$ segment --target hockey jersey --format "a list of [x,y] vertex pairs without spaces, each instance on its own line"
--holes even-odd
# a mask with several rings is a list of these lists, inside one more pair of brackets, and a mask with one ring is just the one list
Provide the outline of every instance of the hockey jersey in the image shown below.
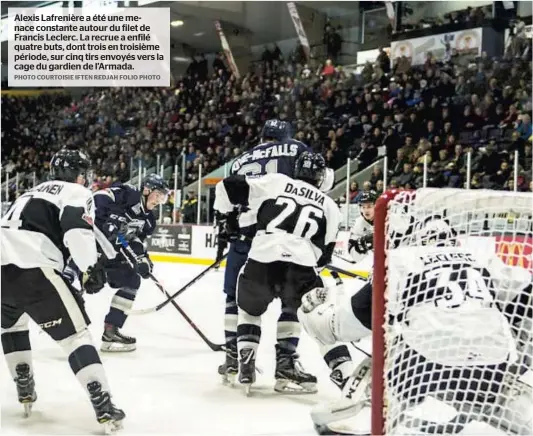
[[[367,221],[363,216],[359,216],[356,220],[350,231],[349,239],[357,240],[363,236],[368,235],[372,235],[374,230],[373,224]],[[360,254],[352,247],[349,252],[350,255],[355,262],[359,262],[365,257],[372,253],[372,250],[365,254]]]
[[[293,176],[294,168],[297,158],[305,151],[312,151],[308,146],[301,142],[291,139],[281,142],[269,142],[260,144],[248,151],[244,153],[232,163],[230,170],[230,175],[241,175],[249,177],[258,177],[267,174],[279,173],[291,177]],[[239,224],[242,231],[246,236],[253,237],[256,223],[255,219],[256,215],[253,211],[240,213]],[[247,228],[250,226],[254,226],[254,228]]]
[[252,243],[249,258],[265,263],[283,261],[305,266],[323,266],[330,261],[341,220],[341,214],[334,201],[312,185],[300,180],[294,180],[284,174],[268,174],[258,178],[246,178],[242,176],[230,176],[217,184],[214,208],[222,213],[230,212],[237,205],[247,206],[254,215],[253,219],[257,224],[257,234]]
[[531,283],[531,277],[527,270],[505,265],[495,254],[483,259],[476,258],[468,249],[460,247],[405,247],[388,250],[388,301],[389,315],[394,318],[407,345],[431,361],[446,365],[485,365],[498,364],[516,358],[516,345],[508,320],[500,309]]
[[71,256],[80,270],[84,272],[97,261],[97,249],[93,230],[94,212],[93,200],[90,190],[79,184],[60,181],[49,181],[40,184],[17,199],[2,219],[1,256],[2,265],[13,264],[25,269],[34,268],[53,268],[58,271],[62,271],[67,259]]
[[145,239],[152,234],[155,229],[156,223],[153,212],[145,209],[139,190],[132,186],[127,184],[121,184],[95,193],[94,198],[96,209],[95,225],[101,230],[103,234],[115,244],[120,245],[116,239],[117,235],[120,233],[131,243],[135,246],[144,243]]

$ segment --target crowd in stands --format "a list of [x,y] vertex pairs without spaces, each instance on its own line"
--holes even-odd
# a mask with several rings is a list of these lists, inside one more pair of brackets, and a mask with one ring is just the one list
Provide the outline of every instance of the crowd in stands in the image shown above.
[[[518,151],[517,191],[531,190],[532,168],[531,138],[532,132],[531,61],[519,58],[489,59],[485,54],[464,66],[453,61],[438,64],[428,52],[426,63],[419,67],[411,67],[406,71],[399,71],[403,62],[396,63],[390,75],[385,74],[378,63],[362,72],[368,84],[362,94],[356,96],[352,114],[360,119],[357,136],[363,138],[357,149],[357,157],[365,168],[380,155],[388,158],[388,187],[414,189],[422,186],[424,162],[427,168],[427,187],[467,187],[467,154],[471,153],[471,173],[470,188],[514,190],[514,155]],[[359,187],[357,183],[351,183],[350,202],[356,202],[362,191],[373,189],[383,191],[381,167],[375,166],[372,178]]]
[[485,19],[492,17],[492,5],[472,7],[470,6],[465,9],[461,10],[452,11],[441,16],[429,17],[414,21],[410,18],[413,16],[413,9],[418,6],[409,2],[404,2],[404,12],[404,17],[401,25],[393,33],[403,32],[434,27],[444,26],[450,24],[462,24],[466,26],[472,26],[476,27],[481,26]]
[[[376,63],[367,65],[360,75],[349,75],[331,60],[322,64],[313,59],[307,62],[301,45],[291,56],[284,56],[277,47],[264,52],[261,61],[253,63],[251,71],[239,78],[230,73],[221,55],[214,60],[211,74],[205,58],[196,59],[185,74],[172,88],[111,88],[95,90],[76,100],[62,93],[31,97],[2,97],[2,174],[26,173],[32,177],[20,177],[18,189],[10,183],[9,200],[45,176],[52,154],[61,146],[83,146],[91,156],[97,175],[94,189],[105,187],[116,181],[127,181],[140,167],[155,171],[156,161],[165,167],[179,166],[179,174],[184,169],[186,186],[198,179],[199,165],[205,175],[257,144],[264,121],[273,118],[290,121],[294,129],[294,136],[324,155],[329,166],[336,169],[345,164],[348,157],[358,158],[360,170],[383,156],[388,156],[388,187],[417,188],[422,186],[424,161],[428,167],[427,186],[444,187],[465,187],[467,154],[471,152],[472,172],[470,188],[513,189],[513,157],[516,149],[519,155],[518,190],[531,190],[531,59],[514,58],[491,59],[484,54],[467,62],[451,55],[445,62],[439,62],[429,52],[424,66],[412,67],[409,59],[401,59],[391,69],[387,54],[382,51]],[[351,184],[350,200],[355,203],[363,190],[384,190],[382,169],[377,165],[370,180]],[[333,29],[328,29],[329,52],[337,50]]]

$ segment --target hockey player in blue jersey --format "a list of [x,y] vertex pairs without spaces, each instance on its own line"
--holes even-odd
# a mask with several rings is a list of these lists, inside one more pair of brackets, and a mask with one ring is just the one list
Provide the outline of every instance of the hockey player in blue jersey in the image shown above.
[[[256,232],[255,214],[243,211],[239,216],[235,213],[217,217],[217,221],[220,227],[219,236],[219,244],[226,244],[230,241],[224,280],[224,291],[226,295],[225,320],[226,359],[224,364],[220,365],[218,371],[225,382],[230,382],[238,372],[237,339],[237,320],[238,310],[236,300],[236,289],[239,272],[246,262],[253,238]],[[292,178],[297,159],[304,151],[312,151],[308,146],[290,138],[290,123],[273,119],[266,122],[261,135],[261,143],[243,154],[233,162],[230,171],[231,175],[260,176],[270,173],[282,173]],[[288,356],[295,357],[298,344],[300,328],[296,312],[286,307],[282,307],[282,312],[278,320],[277,333],[276,355],[278,364],[287,360]],[[307,378],[313,378],[316,384],[316,378],[308,373]],[[276,377],[281,377],[281,371],[276,371]]]
[[141,282],[141,278],[147,278],[151,273],[153,266],[145,247],[145,239],[153,233],[156,223],[153,211],[156,207],[166,202],[169,190],[167,183],[158,174],[150,174],[142,181],[140,191],[131,185],[125,184],[119,184],[107,189],[95,193],[94,198],[96,208],[95,221],[96,225],[113,245],[118,252],[121,248],[120,235],[125,239],[136,254],[136,258],[129,261],[120,252],[115,258],[104,262],[108,285],[118,290],[112,299],[109,312],[105,318],[105,326],[102,338],[101,351],[133,351],[136,347],[136,339],[122,334],[119,329],[123,327],[127,317],[124,311],[131,309]]

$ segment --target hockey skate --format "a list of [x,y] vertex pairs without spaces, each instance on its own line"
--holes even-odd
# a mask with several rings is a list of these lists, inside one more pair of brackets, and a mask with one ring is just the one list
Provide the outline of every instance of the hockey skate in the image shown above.
[[15,379],[18,397],[18,401],[24,406],[24,415],[26,418],[31,415],[32,405],[36,401],[37,397],[33,375],[30,374],[30,368],[28,364],[22,363],[24,364],[18,364],[15,369],[17,376]]
[[112,403],[110,394],[106,391],[102,391],[102,385],[98,382],[92,382],[87,385],[87,388],[90,394],[91,403],[92,403],[95,411],[97,420],[103,427],[105,434],[111,434],[122,428],[122,422],[125,417],[125,413],[120,409],[116,408],[114,404]]
[[335,370],[331,373],[330,378],[342,391],[342,398],[339,400],[315,406],[310,413],[317,433],[321,435],[370,435],[370,429],[364,428],[358,428],[351,419],[355,418],[365,407],[370,407],[371,358],[367,358],[361,362],[354,372],[352,376],[343,379],[340,370]]
[[233,386],[235,383],[235,379],[239,369],[237,349],[229,347],[226,352],[225,363],[224,363],[218,367],[218,373],[222,376],[222,380],[224,385],[229,385]]
[[245,386],[245,391],[247,396],[250,395],[251,385],[256,382],[255,366],[256,354],[255,350],[250,348],[247,348],[240,350],[239,378],[239,382]]
[[136,339],[122,334],[119,330],[119,328],[110,324],[106,324],[104,332],[102,338],[101,351],[106,352],[128,352],[136,350]]
[[297,353],[291,354],[284,354],[277,351],[275,377],[276,381],[274,389],[276,392],[283,393],[293,393],[298,394],[317,393],[317,378],[314,376],[304,371],[303,367],[299,361]]

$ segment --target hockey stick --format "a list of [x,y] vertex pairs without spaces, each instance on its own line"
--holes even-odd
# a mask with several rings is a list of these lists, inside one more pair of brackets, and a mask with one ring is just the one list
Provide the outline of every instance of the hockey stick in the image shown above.
[[351,264],[355,264],[359,262],[354,261],[353,259],[349,259],[342,256],[338,254],[334,253],[333,255],[339,259],[343,261]]
[[344,269],[335,266],[331,264],[329,264],[325,267],[332,272],[339,273],[345,275],[349,277],[362,279],[367,281],[368,277],[363,275],[344,270]]
[[[216,344],[209,340],[205,335],[196,325],[185,312],[173,299],[167,300],[175,307],[180,314],[185,320],[201,338],[209,347],[213,351],[225,351],[226,349],[225,344]],[[164,288],[154,276],[150,273],[150,277],[159,290],[169,298],[172,298]]]
[[[129,315],[142,315],[157,312],[170,303],[178,296],[197,282],[218,265],[218,261],[216,261],[208,267],[198,275],[180,289],[173,294],[169,296],[166,300],[159,304],[153,307],[145,309],[133,310],[125,312]],[[223,254],[222,260],[227,257],[227,254]]]
[[[168,298],[167,301],[161,304],[165,305],[169,302],[174,306],[185,320],[202,339],[213,351],[225,351],[225,344],[216,344],[209,340],[201,330],[196,325],[186,313],[174,300],[179,294],[180,291],[184,291],[186,288],[179,291],[172,298],[170,295],[154,275],[150,273],[150,277],[158,289]],[[129,261],[136,256],[134,251],[121,234],[118,241],[122,243],[121,254]],[[128,314],[135,314],[135,310],[130,312],[125,312]]]

